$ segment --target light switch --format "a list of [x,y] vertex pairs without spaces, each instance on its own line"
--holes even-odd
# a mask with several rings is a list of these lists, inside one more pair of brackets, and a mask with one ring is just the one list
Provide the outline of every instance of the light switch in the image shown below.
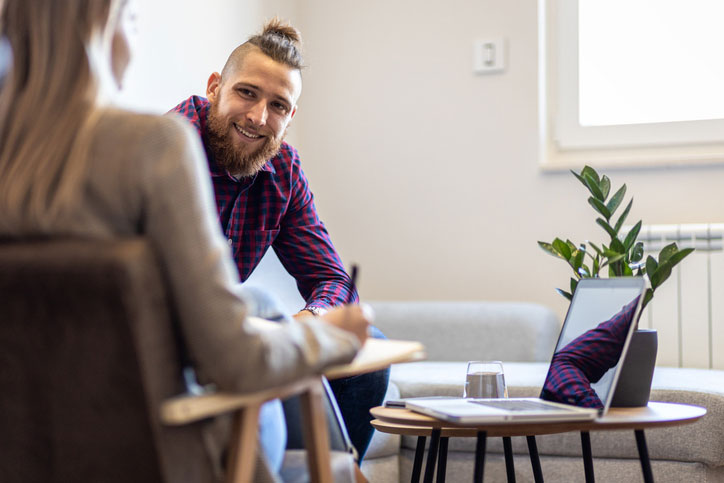
[[495,38],[497,39],[479,40],[474,41],[473,50],[473,72],[482,74],[493,73],[498,73],[504,71],[505,67],[505,42],[503,38]]

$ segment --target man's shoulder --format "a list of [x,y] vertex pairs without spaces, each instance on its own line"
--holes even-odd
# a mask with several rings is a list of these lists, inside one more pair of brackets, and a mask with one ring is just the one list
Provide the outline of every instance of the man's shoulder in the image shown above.
[[271,167],[270,171],[281,172],[288,172],[299,168],[300,164],[300,158],[297,150],[292,146],[286,142],[282,142],[279,150],[276,155],[269,160],[267,168]]
[[209,101],[205,98],[195,95],[193,95],[180,103],[169,111],[169,113],[176,113],[186,118],[200,133],[204,127],[209,106]]

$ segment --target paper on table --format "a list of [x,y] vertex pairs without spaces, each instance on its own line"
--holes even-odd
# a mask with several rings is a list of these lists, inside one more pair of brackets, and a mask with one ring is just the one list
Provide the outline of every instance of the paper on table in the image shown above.
[[[368,338],[351,363],[332,367],[324,371],[324,375],[329,379],[334,379],[376,371],[395,363],[410,362],[421,360],[426,357],[425,348],[420,342],[412,341],[381,339]],[[248,317],[248,322],[254,327],[260,330],[276,330],[280,328],[281,324],[255,317]]]
[[324,373],[328,380],[371,372],[382,369],[394,363],[410,362],[422,360],[426,357],[425,348],[420,342],[412,341],[381,339],[368,338],[364,345],[351,363],[327,369]]

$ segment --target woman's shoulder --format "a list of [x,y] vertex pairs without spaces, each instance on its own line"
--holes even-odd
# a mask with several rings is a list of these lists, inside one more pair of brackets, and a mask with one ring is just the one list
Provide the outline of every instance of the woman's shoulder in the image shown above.
[[99,135],[121,138],[122,141],[129,141],[132,137],[136,142],[144,140],[150,142],[162,143],[164,140],[178,142],[194,132],[179,116],[167,115],[161,115],[135,112],[117,108],[104,108],[99,113]]
[[143,165],[145,170],[152,165],[158,170],[168,169],[186,164],[197,158],[204,159],[204,153],[199,136],[189,124],[177,115],[160,115],[140,113],[114,108],[105,108],[100,113],[94,134],[95,155],[107,163],[111,163],[115,160],[124,165]]

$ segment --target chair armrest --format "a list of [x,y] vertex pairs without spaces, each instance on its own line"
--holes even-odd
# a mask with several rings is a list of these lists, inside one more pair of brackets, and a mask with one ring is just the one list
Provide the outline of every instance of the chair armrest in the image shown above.
[[186,394],[173,397],[163,402],[160,409],[162,423],[173,426],[186,424],[227,413],[252,405],[260,405],[265,402],[274,399],[284,399],[292,395],[301,393],[309,389],[314,385],[319,384],[319,378],[311,377],[301,380],[292,382],[286,385],[272,388],[252,393],[238,394],[221,392],[201,395],[194,395]]

